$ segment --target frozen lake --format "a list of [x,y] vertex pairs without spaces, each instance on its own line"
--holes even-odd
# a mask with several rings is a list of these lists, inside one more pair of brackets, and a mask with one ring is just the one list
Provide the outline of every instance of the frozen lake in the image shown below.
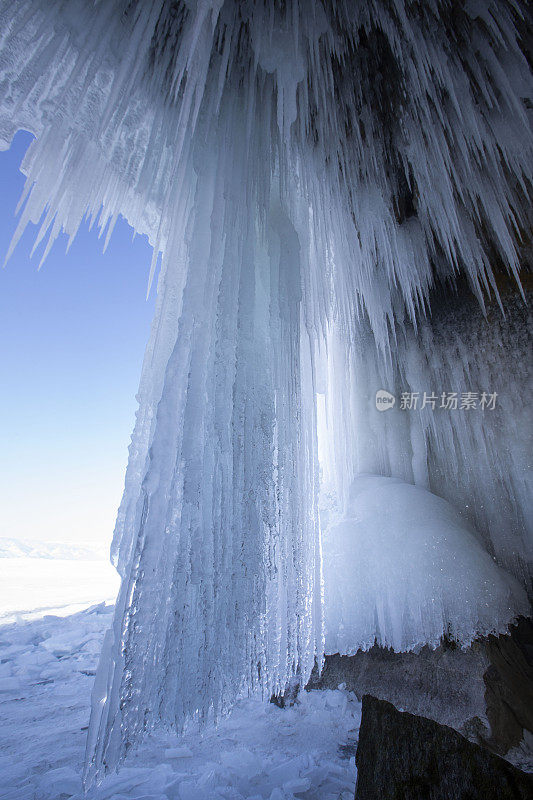
[[[216,726],[194,729],[182,737],[159,731],[148,738],[124,766],[84,797],[81,778],[90,708],[90,694],[104,633],[111,623],[113,607],[103,601],[113,602],[119,586],[118,575],[108,561],[17,556],[0,558],[0,800],[57,800],[61,798],[76,800],[200,800],[297,798],[316,800],[353,798],[356,772],[353,758],[340,747],[348,745],[354,750],[360,718],[360,704],[348,691],[304,692],[295,707],[282,710],[257,698],[238,702],[231,715]],[[10,552],[20,552],[19,542],[9,543]]]
[[[0,800],[353,800],[356,775],[354,756],[362,708],[353,694],[344,690],[302,692],[296,705],[285,710],[256,698],[238,702],[230,716],[201,730],[193,728],[181,737],[161,730],[147,737],[117,773],[111,773],[100,786],[83,795],[81,780],[90,710],[90,695],[104,632],[111,624],[113,607],[101,604],[75,614],[39,618],[0,627]],[[84,562],[76,563],[76,574],[88,576]]]
[[116,571],[107,560],[71,560],[25,557],[15,558],[0,558],[0,624],[35,619],[46,614],[65,616],[102,601],[114,602],[119,586],[119,577]]

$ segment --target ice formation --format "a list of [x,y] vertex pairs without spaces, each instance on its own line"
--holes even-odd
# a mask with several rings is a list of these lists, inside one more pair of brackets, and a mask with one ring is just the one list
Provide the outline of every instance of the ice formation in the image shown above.
[[86,736],[85,727],[89,716],[91,684],[105,630],[112,620],[112,607],[101,604],[61,620],[51,615],[37,621],[2,628],[0,686],[0,797],[4,800],[142,800],[226,800],[230,798],[251,798],[324,800],[329,797],[353,800],[356,776],[353,753],[361,716],[361,703],[347,690],[306,691],[297,705],[283,709],[255,698],[243,700],[233,708],[231,716],[198,732],[194,729],[178,743],[174,732],[160,730],[138,749],[134,765],[107,776],[101,785],[84,794],[80,772]]
[[376,644],[399,651],[413,650],[426,645],[437,647],[444,636],[467,646],[478,636],[504,632],[518,612],[528,616],[529,606],[526,593],[515,578],[497,566],[458,513],[450,504],[421,487],[406,483],[398,479],[372,475],[362,475],[355,479],[350,490],[347,512],[326,529],[323,539],[323,561],[325,592],[325,653],[354,654],[359,648],[367,649]]
[[[62,228],[72,239],[85,213],[109,236],[119,213],[150,240],[154,249],[151,279],[161,258],[156,314],[141,376],[139,408],[112,551],[124,580],[96,680],[88,748],[87,780],[113,767],[155,722],[182,728],[189,720],[220,715],[239,695],[279,692],[295,674],[303,681],[323,652],[316,393],[324,395],[330,431],[330,467],[337,503],[344,504],[352,477],[374,459],[380,471],[425,484],[438,479],[447,493],[456,477],[455,467],[478,434],[489,466],[498,433],[495,418],[463,417],[460,422],[425,411],[421,424],[408,417],[395,430],[392,416],[379,423],[362,413],[373,385],[364,377],[415,382],[438,371],[424,327],[432,289],[462,274],[477,297],[497,292],[493,266],[517,278],[527,231],[533,147],[529,118],[531,83],[526,55],[530,25],[525,1],[282,0],[0,0],[0,139],[7,145],[16,129],[27,128],[37,136],[23,164],[27,181],[17,238],[29,221],[42,222],[36,244],[49,232],[43,258]],[[527,580],[528,540],[524,528],[523,459],[501,458],[507,514],[494,525],[493,486],[472,461],[477,504],[490,509],[483,532],[486,547],[523,581]],[[470,376],[460,349],[443,352],[453,374]]]
[[[327,505],[345,508],[354,477],[362,473],[391,475],[426,488],[446,499],[464,515],[487,551],[508,571],[528,587],[533,560],[532,475],[530,464],[532,413],[533,374],[530,367],[533,318],[518,293],[507,290],[502,296],[505,309],[505,317],[493,302],[485,314],[461,285],[459,291],[437,296],[430,319],[422,319],[416,328],[407,322],[398,332],[392,364],[376,358],[373,338],[367,323],[362,324],[358,335],[348,347],[336,331],[327,336],[328,363],[319,382],[318,409],[320,459],[323,478],[322,516],[327,524]],[[376,393],[384,388],[394,395],[395,405],[383,413],[376,408]],[[493,408],[482,407],[482,395],[496,394]],[[460,407],[468,391],[474,395],[473,407],[467,410]],[[416,402],[416,407],[402,409],[403,396]]]

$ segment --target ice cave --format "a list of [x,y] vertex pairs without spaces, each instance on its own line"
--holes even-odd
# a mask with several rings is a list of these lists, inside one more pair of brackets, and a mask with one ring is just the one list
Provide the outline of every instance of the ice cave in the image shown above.
[[[154,256],[146,271],[147,291],[158,293],[140,380],[137,416],[110,554],[122,582],[94,675],[84,765],[65,763],[42,785],[10,778],[16,744],[0,760],[0,799],[11,800],[87,798],[153,798],[157,800],[344,800],[349,797],[412,800],[533,797],[533,722],[531,333],[533,29],[527,0],[0,0],[0,146],[6,150],[19,129],[35,135],[22,164],[26,185],[8,260],[28,224],[39,224],[35,247],[45,240],[42,261],[62,231],[72,241],[85,218],[100,230],[105,247],[120,216],[148,239]],[[266,769],[254,746],[217,761],[188,778],[184,766],[197,741],[242,717],[252,700],[256,714],[286,714],[299,737],[330,709],[337,720],[364,697],[357,757],[344,761],[355,785],[323,781],[310,743],[275,784],[258,780]],[[395,769],[401,741],[419,731],[410,752],[421,783]],[[177,756],[165,773],[153,744],[160,736]],[[438,780],[423,758],[451,765]],[[142,763],[147,783],[126,783]],[[441,758],[431,730],[444,728]],[[465,748],[468,767],[448,754]]]

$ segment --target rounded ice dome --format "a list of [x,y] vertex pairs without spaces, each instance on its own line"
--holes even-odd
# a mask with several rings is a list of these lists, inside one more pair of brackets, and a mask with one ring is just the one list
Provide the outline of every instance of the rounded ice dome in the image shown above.
[[426,645],[437,647],[444,635],[467,647],[477,636],[504,632],[509,624],[521,614],[528,615],[530,610],[526,593],[515,578],[498,566],[463,518],[448,502],[424,489],[397,479],[363,474],[354,480],[345,516],[331,524],[323,535],[323,560],[325,599],[326,653],[354,654],[359,649],[365,650],[376,644],[398,651],[414,650]]

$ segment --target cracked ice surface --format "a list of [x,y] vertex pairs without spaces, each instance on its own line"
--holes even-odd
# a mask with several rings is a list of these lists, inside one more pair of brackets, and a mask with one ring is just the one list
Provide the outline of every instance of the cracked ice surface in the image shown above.
[[[360,705],[352,694],[343,690],[302,692],[296,705],[285,709],[257,700],[243,700],[217,727],[209,726],[200,732],[191,730],[180,738],[160,732],[146,740],[118,773],[110,773],[98,788],[90,790],[86,800],[293,800],[353,800],[356,772],[353,756],[360,719]],[[48,616],[41,620],[0,627],[0,800],[83,800],[81,777],[90,707],[90,693],[104,632],[111,622],[113,607],[102,604],[66,618]]]

